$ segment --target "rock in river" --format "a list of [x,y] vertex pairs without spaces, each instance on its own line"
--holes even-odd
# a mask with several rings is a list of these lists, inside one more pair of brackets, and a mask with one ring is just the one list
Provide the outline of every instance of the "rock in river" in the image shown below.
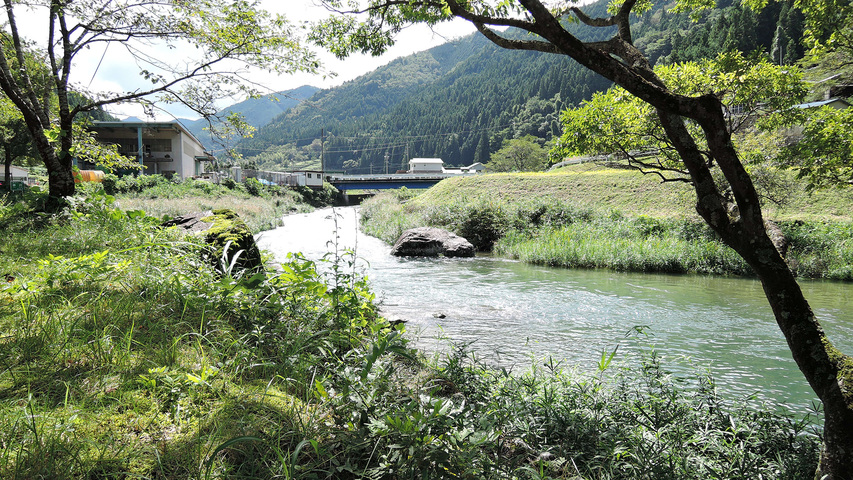
[[436,256],[443,255],[447,257],[472,257],[476,254],[473,245],[465,239],[451,232],[442,229],[431,227],[421,227],[404,231],[392,249],[391,254],[395,256]]

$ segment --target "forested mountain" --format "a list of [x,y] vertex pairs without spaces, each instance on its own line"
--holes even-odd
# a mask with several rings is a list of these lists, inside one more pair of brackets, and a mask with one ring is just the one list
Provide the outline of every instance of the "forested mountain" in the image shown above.
[[[232,112],[238,113],[243,115],[247,123],[257,128],[263,127],[278,116],[312,96],[321,89],[310,86],[303,86],[298,88],[267,95],[257,98],[251,98],[226,108],[216,114],[224,117]],[[207,149],[215,149],[211,139],[206,130],[208,123],[205,119],[194,120],[180,119],[178,120],[198,139],[204,144]]]
[[[409,157],[441,157],[448,166],[486,162],[505,140],[530,134],[546,142],[559,133],[559,111],[577,104],[609,86],[608,82],[563,56],[502,50],[477,33],[426,51],[396,60],[368,74],[333,89],[318,91],[312,98],[271,121],[251,138],[242,141],[236,146],[250,165],[265,169],[319,168],[322,155],[325,170],[344,170],[350,173],[376,173],[406,168]],[[668,10],[673,5],[660,5],[635,21],[635,44],[649,55],[653,62],[670,63],[700,59],[733,49],[770,55],[778,62],[789,63],[801,57],[802,16],[788,2],[774,4],[757,13],[729,2],[693,21],[687,13],[675,14]],[[604,39],[612,32],[571,24],[577,35],[586,40]],[[606,16],[606,2],[601,1],[586,8],[592,16]]]

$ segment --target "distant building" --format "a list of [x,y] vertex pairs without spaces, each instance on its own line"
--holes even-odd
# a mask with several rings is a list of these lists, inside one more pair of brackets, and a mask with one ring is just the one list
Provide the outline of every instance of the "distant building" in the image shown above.
[[303,172],[297,172],[305,175],[305,185],[309,187],[316,188],[323,188],[323,172],[319,171],[305,171]]
[[[830,98],[823,100],[795,105],[794,108],[805,109],[814,109],[827,106],[839,110],[843,110],[852,106],[846,100],[839,98]],[[803,132],[803,126],[793,126],[783,130],[786,144],[792,145],[802,140]]]
[[795,108],[806,109],[819,108],[824,106],[828,106],[834,108],[838,110],[842,110],[850,107],[850,103],[845,100],[841,98],[831,98],[824,100],[800,104],[793,107]]
[[[101,143],[117,145],[120,153],[134,159],[146,167],[141,173],[146,174],[159,174],[169,177],[176,176],[183,179],[205,174],[205,163],[216,161],[215,157],[205,151],[200,141],[196,138],[178,122],[117,122],[95,121],[90,128],[96,135],[96,139]],[[88,166],[81,165],[82,170]]]
[[479,162],[466,167],[452,168],[444,168],[442,159],[438,158],[414,158],[409,161],[409,171],[401,173],[434,174],[442,173],[445,174],[459,174],[482,173],[485,171],[485,166]]
[[409,162],[409,173],[443,173],[443,160],[439,158],[412,158]]
[[462,167],[461,169],[463,173],[484,173],[486,168],[482,163],[478,162],[466,167]]
[[[30,185],[33,183],[29,176],[29,172],[27,169],[13,165],[8,168],[10,168],[12,191],[22,189],[24,185]],[[5,168],[0,165],[0,186],[5,187]]]
[[317,171],[304,171],[284,172],[266,171],[249,169],[245,169],[239,166],[235,166],[230,168],[230,177],[237,182],[245,182],[247,178],[255,178],[260,182],[265,185],[292,186],[290,187],[303,186],[307,186],[313,188],[323,188],[323,172]]

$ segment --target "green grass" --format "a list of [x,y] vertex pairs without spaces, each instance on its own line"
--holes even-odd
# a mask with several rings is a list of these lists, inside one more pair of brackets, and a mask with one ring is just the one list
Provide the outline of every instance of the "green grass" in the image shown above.
[[[445,358],[427,358],[409,348],[399,329],[378,316],[374,298],[346,252],[336,258],[333,277],[319,275],[317,265],[297,256],[252,278],[233,271],[217,272],[200,256],[200,238],[157,226],[160,219],[115,209],[109,196],[76,197],[60,215],[41,215],[24,203],[0,202],[0,226],[6,234],[0,246],[0,466],[0,478],[12,480],[42,478],[81,480],[111,478],[206,479],[243,478],[333,478],[604,479],[807,478],[815,469],[819,445],[811,426],[814,419],[795,419],[747,399],[718,399],[711,380],[700,373],[693,379],[671,378],[650,349],[641,358],[602,356],[596,375],[582,375],[548,360],[534,362],[530,370],[515,372],[487,368],[460,346]],[[643,338],[626,339],[642,347]]]
[[[363,204],[362,217],[365,232],[392,244],[406,229],[429,225],[448,229],[468,239],[479,249],[532,263],[573,268],[605,268],[626,271],[736,275],[751,275],[751,270],[733,251],[723,245],[690,208],[692,191],[683,183],[661,183],[657,178],[626,169],[616,169],[587,164],[564,169],[555,173],[501,174],[448,179],[412,199],[408,193],[379,195]],[[845,190],[824,191],[807,194],[789,185],[786,205],[767,207],[768,217],[776,220],[789,242],[787,259],[794,272],[801,277],[853,281],[853,231],[849,215],[853,208],[853,194]]]

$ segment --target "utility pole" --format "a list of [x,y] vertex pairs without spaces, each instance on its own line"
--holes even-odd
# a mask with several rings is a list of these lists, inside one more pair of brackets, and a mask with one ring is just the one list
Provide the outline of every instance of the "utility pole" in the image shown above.
[[[407,162],[410,160],[409,155],[409,144],[407,141],[406,146],[404,158],[404,162]],[[407,163],[406,168],[408,172],[409,169],[409,164]]]
[[388,168],[389,154],[386,150],[385,156],[384,154],[385,170],[385,174],[388,175]]
[[321,130],[321,166],[320,171],[321,169],[321,174],[324,174],[324,164],[325,166],[324,158],[324,154],[325,134],[325,130],[323,127]]

